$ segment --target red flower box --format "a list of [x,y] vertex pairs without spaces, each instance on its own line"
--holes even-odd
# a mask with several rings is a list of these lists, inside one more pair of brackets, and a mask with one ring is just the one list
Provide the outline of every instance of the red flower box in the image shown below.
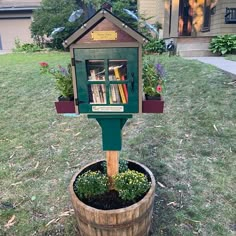
[[163,113],[164,107],[164,101],[162,100],[145,100],[143,101],[142,102],[142,113]]
[[54,103],[56,104],[55,105],[57,113],[75,113],[75,108],[74,101],[58,101]]

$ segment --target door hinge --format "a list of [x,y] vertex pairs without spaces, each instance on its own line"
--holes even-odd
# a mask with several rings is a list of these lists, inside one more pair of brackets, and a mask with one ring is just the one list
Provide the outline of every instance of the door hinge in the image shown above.
[[75,58],[71,58],[71,65],[74,66],[75,66],[75,63],[79,63],[83,61],[79,60],[75,60]]
[[75,66],[75,58],[71,58],[71,65],[74,66]]
[[78,106],[78,105],[86,102],[83,101],[79,101],[77,97],[76,99],[74,99],[76,105]]
[[78,98],[75,99],[75,103],[78,107],[79,102],[78,104]]

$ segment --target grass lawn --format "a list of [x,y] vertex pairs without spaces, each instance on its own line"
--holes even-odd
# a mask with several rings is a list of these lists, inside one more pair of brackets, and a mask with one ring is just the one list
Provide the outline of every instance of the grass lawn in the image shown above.
[[[150,58],[165,65],[167,77],[164,114],[153,114],[135,115],[133,119],[129,120],[123,131],[123,149],[120,155],[125,158],[133,159],[145,164],[152,170],[158,183],[157,187],[153,218],[152,235],[171,235],[175,236],[190,235],[236,235],[236,168],[235,164],[236,150],[236,89],[229,78],[212,66],[203,64],[197,61],[185,60],[179,57],[168,57],[163,56]],[[68,189],[69,182],[73,174],[77,169],[93,160],[104,158],[104,153],[101,149],[101,130],[97,123],[83,115],[77,118],[67,117],[56,114],[53,103],[59,95],[55,89],[53,80],[39,75],[39,67],[38,62],[45,61],[54,66],[59,64],[66,65],[69,60],[69,53],[44,53],[40,54],[16,54],[0,55],[0,88],[1,94],[0,119],[0,235],[28,236],[32,235],[62,235],[71,236],[75,235],[74,219],[69,198]]]
[[236,55],[226,55],[226,57],[225,57],[227,60],[236,61]]

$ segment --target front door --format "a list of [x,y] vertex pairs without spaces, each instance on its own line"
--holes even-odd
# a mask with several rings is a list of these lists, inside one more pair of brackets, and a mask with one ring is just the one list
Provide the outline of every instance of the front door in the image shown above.
[[77,90],[79,109],[79,113],[138,113],[139,96],[138,72],[138,48],[102,48],[97,49],[74,49],[76,74]]
[[193,9],[190,3],[192,3],[192,1],[188,0],[180,0],[179,5],[179,24],[178,28],[179,36],[191,36],[192,29],[193,13]]

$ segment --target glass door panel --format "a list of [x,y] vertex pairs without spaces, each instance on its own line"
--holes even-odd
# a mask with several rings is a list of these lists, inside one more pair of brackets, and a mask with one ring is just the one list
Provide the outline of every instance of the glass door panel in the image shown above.
[[88,81],[105,81],[105,71],[104,60],[88,60],[86,61],[87,69]]
[[87,73],[88,77],[87,76],[88,84],[87,88],[88,86],[89,103],[92,104],[106,104],[107,102],[106,95],[105,76],[105,71],[104,60],[86,60]]

